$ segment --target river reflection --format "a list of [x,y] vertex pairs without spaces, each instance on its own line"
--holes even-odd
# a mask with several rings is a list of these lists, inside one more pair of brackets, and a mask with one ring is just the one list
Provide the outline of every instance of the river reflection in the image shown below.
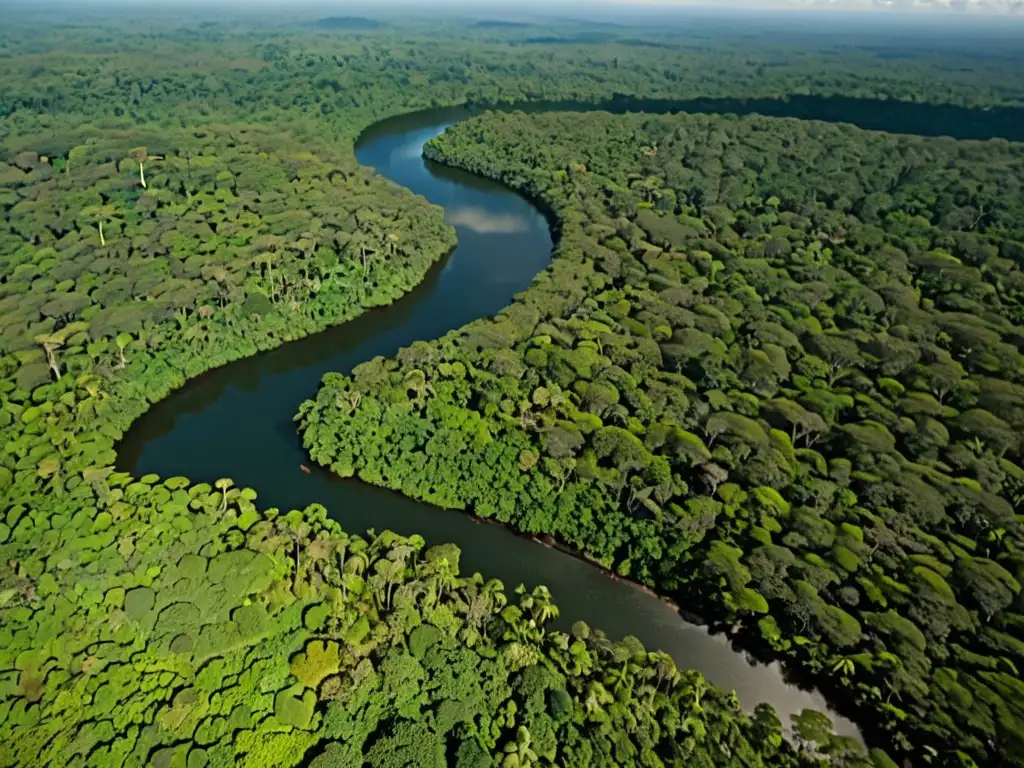
[[465,227],[481,234],[503,234],[526,231],[530,227],[530,223],[525,217],[509,214],[495,214],[482,208],[471,206],[459,207],[446,212],[446,220],[455,227]]

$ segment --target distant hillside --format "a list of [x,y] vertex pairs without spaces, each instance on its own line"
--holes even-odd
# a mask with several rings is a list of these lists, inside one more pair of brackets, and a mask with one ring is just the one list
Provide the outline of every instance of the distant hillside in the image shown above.
[[481,20],[471,24],[472,27],[484,29],[503,29],[526,28],[534,25],[528,23],[497,20]]
[[346,17],[326,17],[318,20],[313,24],[318,28],[335,30],[339,29],[362,30],[378,29],[387,25],[378,20],[362,17],[344,16]]
[[617,35],[611,32],[597,31],[595,30],[572,35],[550,35],[535,37],[525,38],[523,42],[539,44],[600,44],[616,41]]

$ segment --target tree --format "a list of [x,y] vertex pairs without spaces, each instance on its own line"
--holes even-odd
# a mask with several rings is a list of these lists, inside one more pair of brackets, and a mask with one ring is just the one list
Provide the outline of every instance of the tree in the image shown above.
[[639,439],[628,431],[618,427],[603,427],[594,435],[594,447],[598,458],[610,457],[620,474],[620,488],[625,482],[625,476],[628,472],[638,469],[646,464],[650,456]]
[[569,459],[576,455],[585,442],[584,438],[578,427],[570,422],[561,421],[552,426],[541,428],[541,442],[546,452],[556,459]]
[[696,466],[704,464],[710,460],[712,454],[698,436],[680,428],[674,428],[669,432],[667,443],[672,449],[677,460],[688,466]]
[[380,594],[380,604],[383,609],[390,611],[392,603],[392,596],[394,588],[401,580],[405,571],[405,565],[401,560],[381,559],[374,564],[375,571],[370,583],[375,586]]
[[47,358],[47,364],[57,380],[61,378],[60,364],[56,353],[67,341],[71,337],[78,333],[82,332],[88,328],[88,323],[80,322],[70,324],[59,330],[45,334],[39,334],[34,337],[35,342],[42,346]]
[[729,476],[728,470],[716,463],[711,462],[701,465],[701,477],[708,487],[711,496],[716,494],[719,486],[728,480]]
[[704,424],[704,431],[708,438],[708,447],[712,446],[717,438],[722,435],[728,434],[746,443],[753,445],[762,445],[768,443],[768,436],[759,423],[738,413],[720,412],[711,415]]
[[845,656],[837,656],[832,665],[832,672],[840,675],[842,679],[847,680],[852,677],[856,670],[856,665],[853,657]]
[[115,338],[115,342],[118,348],[119,357],[118,364],[118,369],[123,370],[127,365],[127,360],[124,353],[125,349],[133,342],[133,335],[126,333],[119,333]]
[[662,685],[666,684],[668,689],[672,688],[680,678],[680,673],[672,657],[666,653],[661,651],[653,652],[648,655],[648,661],[650,664],[650,669],[656,681],[656,690],[660,691]]
[[305,646],[304,650],[293,658],[290,668],[293,675],[306,687],[316,689],[326,677],[338,673],[340,666],[339,647],[337,643],[329,641],[312,641]]
[[138,162],[139,166],[139,174],[141,186],[145,189],[147,188],[144,171],[144,163],[149,160],[149,156],[145,147],[139,147],[130,151],[130,156]]
[[233,481],[228,478],[222,478],[215,481],[215,487],[222,491],[222,501],[220,509],[222,513],[226,511],[227,505],[228,490],[233,486]]
[[79,218],[88,225],[96,226],[101,246],[107,245],[103,227],[105,222],[117,216],[119,212],[118,208],[112,204],[97,205],[89,206],[81,211]]
[[810,749],[815,751],[827,745],[832,735],[833,723],[826,715],[815,710],[805,709],[791,717],[795,731],[800,741]]
[[553,603],[550,592],[545,585],[537,585],[529,596],[522,599],[520,604],[523,609],[529,611],[538,625],[543,625],[559,616],[559,608]]
[[946,362],[936,362],[915,367],[915,371],[920,377],[924,385],[936,398],[941,405],[948,396],[964,386],[966,379],[966,374],[959,362],[951,360]]
[[85,295],[72,293],[60,294],[44,304],[39,311],[45,317],[52,317],[65,320],[73,316],[78,315],[92,303],[90,298]]
[[58,381],[61,379],[60,365],[56,355],[57,350],[64,344],[64,337],[58,333],[56,334],[43,334],[35,337],[35,341],[43,346],[47,358],[47,362],[49,367]]
[[832,386],[849,371],[850,367],[854,365],[862,356],[856,343],[849,339],[838,335],[831,335],[819,334],[811,337],[808,346],[815,354],[827,362],[829,371],[828,376],[829,385]]
[[828,426],[818,413],[808,410],[795,401],[784,399],[776,399],[767,402],[764,407],[769,414],[775,414],[790,427],[791,440],[795,445],[801,440],[805,440],[807,447],[811,447],[823,433],[828,432]]
[[301,568],[300,555],[304,544],[309,532],[308,524],[292,515],[277,519],[275,527],[277,534],[283,537],[291,544],[293,552],[292,591],[298,594],[301,577]]
[[504,746],[503,751],[502,768],[531,768],[539,759],[536,753],[531,747],[532,738],[528,729],[523,726],[519,726],[516,731],[515,739]]
[[1020,441],[1020,437],[1014,428],[1000,418],[986,410],[979,408],[975,408],[963,412],[956,419],[956,426],[965,433],[987,444],[993,452],[1000,456],[1009,451],[1015,450]]
[[428,583],[434,591],[438,600],[443,600],[447,592],[454,588],[457,583],[458,566],[460,553],[457,547],[453,545],[437,545],[426,551],[425,558],[425,566],[424,570]]
[[960,590],[961,595],[968,603],[976,605],[982,612],[986,623],[996,614],[1009,606],[1021,590],[1021,586],[1011,573],[994,561],[987,559],[971,557],[957,560],[955,569],[956,583]]

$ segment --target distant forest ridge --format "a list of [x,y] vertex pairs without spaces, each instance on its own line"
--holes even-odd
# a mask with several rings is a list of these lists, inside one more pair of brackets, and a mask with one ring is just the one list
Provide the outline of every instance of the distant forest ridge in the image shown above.
[[517,22],[502,20],[482,20],[474,22],[471,26],[475,28],[482,29],[514,29],[527,28],[536,25],[525,22]]
[[379,20],[364,17],[350,16],[332,16],[319,19],[313,25],[319,28],[326,29],[371,30],[386,27],[386,23]]

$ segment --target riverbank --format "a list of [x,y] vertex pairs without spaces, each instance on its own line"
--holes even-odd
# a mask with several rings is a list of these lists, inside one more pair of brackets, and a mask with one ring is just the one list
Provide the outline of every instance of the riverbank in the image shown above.
[[[675,118],[508,114],[494,113],[456,126],[427,147],[427,156],[507,183],[526,195],[545,198],[566,223],[553,263],[510,308],[428,345],[411,358],[375,364],[371,388],[369,371],[327,378],[318,400],[303,405],[304,441],[318,462],[444,508],[470,509],[526,532],[546,531],[575,550],[593,551],[619,572],[670,591],[693,589],[695,597],[717,606],[744,645],[771,646],[774,658],[798,658],[801,669],[843,687],[862,704],[891,683],[882,674],[853,676],[862,667],[879,672],[873,655],[887,630],[875,605],[894,621],[917,615],[912,599],[899,615],[865,576],[852,580],[871,543],[884,536],[884,510],[863,514],[853,503],[870,493],[866,472],[833,478],[845,487],[842,512],[802,506],[814,477],[832,478],[831,464],[861,466],[830,443],[825,455],[805,447],[779,425],[770,400],[757,421],[760,390],[748,391],[743,353],[727,357],[717,335],[734,345],[746,299],[755,303],[754,319],[771,313],[761,293],[780,290],[763,272],[771,271],[797,292],[805,261],[751,250],[756,246],[727,225],[755,219],[766,233],[783,220],[796,249],[822,247],[801,211],[818,206],[806,159],[838,144],[881,170],[883,181],[904,156],[946,157],[972,179],[1015,164],[1017,147],[865,133],[846,126],[760,118]],[[672,188],[664,178],[662,153],[673,141],[692,168],[715,169],[721,151],[760,180],[761,197],[731,189],[728,200],[744,217],[730,219],[720,204],[712,209],[715,228],[691,212],[695,170],[676,169]],[[822,309],[812,329],[781,312],[799,301],[791,298],[778,312],[792,347],[824,348],[839,330],[815,345],[835,315]],[[715,381],[730,384],[705,405],[706,424],[687,407],[704,394],[695,382],[710,374],[694,358],[714,363]],[[929,732],[924,710],[940,706],[915,686],[915,731],[896,727],[900,741]],[[838,219],[858,243],[868,226],[825,206],[819,216]],[[349,417],[330,411],[331,398],[363,397]],[[878,183],[878,176],[842,185],[857,201]],[[785,376],[809,353],[776,349]],[[780,586],[765,558],[791,565],[794,574]],[[706,135],[719,137],[703,164],[694,138]],[[799,399],[808,385],[795,379],[785,395]],[[852,250],[826,253],[848,268]],[[870,316],[857,315],[864,331],[877,331]],[[805,399],[813,409],[813,393],[832,389],[825,379]],[[560,141],[579,127],[581,144]],[[799,532],[817,520],[824,534]],[[899,391],[918,388],[909,372]],[[672,384],[681,387],[677,404],[666,393]],[[748,279],[730,283],[730,265]],[[964,607],[975,600],[957,584]],[[626,488],[633,509],[619,509]],[[828,585],[851,582],[839,596]],[[868,360],[864,382],[878,374]],[[706,233],[727,231],[728,244]],[[720,520],[709,532],[702,517]],[[936,218],[934,242],[944,237]],[[820,431],[838,419],[832,411]],[[668,408],[664,424],[653,420]]]
[[[507,565],[493,555],[474,552],[479,546],[452,521],[429,513],[420,505],[402,505],[392,498],[313,479],[306,486],[281,476],[280,467],[295,467],[307,459],[284,428],[270,422],[266,431],[250,418],[251,413],[271,413],[283,402],[297,402],[308,396],[322,374],[331,370],[347,370],[378,355],[391,355],[419,339],[439,337],[477,317],[496,314],[545,267],[551,243],[533,239],[496,252],[487,236],[515,239],[538,234],[556,222],[547,210],[548,224],[530,223],[529,208],[517,208],[510,219],[501,208],[479,209],[478,200],[502,200],[501,191],[465,174],[434,168],[424,175],[419,146],[466,110],[456,108],[395,117],[362,131],[359,143],[362,164],[390,173],[394,181],[408,188],[429,181],[426,191],[469,215],[459,231],[460,251],[421,290],[383,312],[285,346],[276,351],[205,375],[202,383],[182,391],[180,403],[174,396],[155,405],[131,435],[131,448],[123,444],[121,466],[134,472],[151,471],[212,479],[209,468],[260,487],[262,494],[278,505],[323,501],[349,527],[389,527],[423,534],[434,541],[455,540],[468,554],[475,569],[500,576],[508,583],[535,580],[548,582],[558,594],[568,595],[582,591],[575,583],[603,592],[577,571],[566,577],[564,558],[554,558],[545,576],[512,567],[517,555],[509,555]],[[733,667],[718,656],[717,644],[707,645],[708,673],[718,684],[739,689],[743,702],[758,701],[764,691],[773,690],[780,711],[793,711],[772,675],[758,675],[744,661]],[[635,633],[642,622],[630,612],[648,610],[633,602],[638,598],[606,595],[594,604],[563,605],[567,616],[575,607],[594,626],[605,627],[612,634]],[[658,617],[656,627],[648,627],[644,642],[651,647],[676,648],[677,657],[695,660],[694,643],[704,643],[681,627],[679,636],[667,630]],[[541,258],[519,266],[513,283],[501,284],[498,296],[488,294],[496,272],[508,270],[495,259],[495,253],[517,259],[540,252]],[[463,265],[469,269],[436,305],[427,297],[454,277]],[[599,577],[627,588],[677,613],[678,607],[623,582]],[[520,551],[505,537],[497,537],[489,549]],[[388,131],[397,131],[409,141],[389,142]],[[465,265],[464,256],[480,254],[477,265]],[[462,199],[453,189],[467,187],[472,194]],[[258,455],[247,449],[248,444],[264,446]],[[449,305],[460,309],[460,317],[448,315]],[[522,550],[524,564],[537,558]],[[818,706],[798,697],[801,706]],[[615,107],[628,112],[628,106],[620,101]]]
[[[208,374],[202,383],[154,405],[133,431],[133,451],[121,466],[135,474],[150,472],[208,479],[224,476],[259,487],[262,501],[279,507],[322,502],[347,530],[386,529],[419,534],[433,542],[453,542],[462,549],[463,570],[475,570],[509,583],[548,584],[562,607],[562,618],[569,624],[578,618],[616,638],[635,634],[647,647],[668,650],[680,665],[702,668],[714,684],[737,692],[748,709],[761,700],[774,704],[784,719],[806,708],[826,709],[824,698],[785,683],[778,668],[752,665],[721,636],[708,635],[703,628],[684,622],[672,606],[623,582],[613,581],[584,561],[520,538],[502,526],[473,526],[466,517],[442,511],[353,480],[336,480],[316,471],[309,477],[296,468],[309,460],[288,424],[270,419],[252,419],[251,414],[274,414],[283,402],[296,403],[311,395],[325,372],[350,369],[379,355],[390,356],[424,338],[439,338],[473,320],[498,313],[547,266],[552,247],[548,220],[528,203],[502,185],[422,162],[422,144],[449,124],[434,122],[430,112],[390,121],[396,132],[360,144],[359,162],[387,173],[393,180],[461,214],[456,253],[403,301],[337,328]],[[835,717],[842,733],[857,734],[856,726]]]

